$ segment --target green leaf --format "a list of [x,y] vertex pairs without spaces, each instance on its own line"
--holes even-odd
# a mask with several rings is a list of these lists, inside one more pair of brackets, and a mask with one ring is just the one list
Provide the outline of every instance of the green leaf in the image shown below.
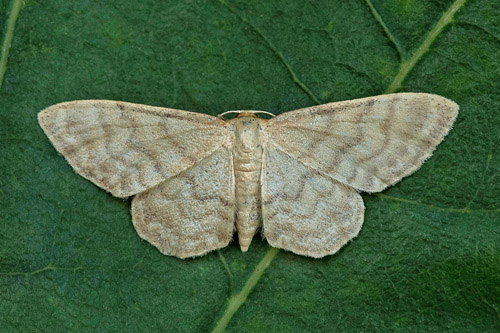
[[[228,332],[379,331],[500,331],[500,3],[496,0],[466,0],[266,1],[130,1],[0,0],[1,71],[5,70],[0,92],[0,331],[144,331],[203,332],[226,327]],[[257,109],[277,113],[327,102],[375,95],[397,90],[434,93],[450,98],[461,106],[454,128],[429,161],[418,172],[380,194],[363,195],[366,206],[365,224],[358,237],[333,256],[317,260],[271,249],[258,235],[247,253],[240,252],[237,243],[203,257],[184,261],[163,255],[137,235],[131,223],[130,202],[117,199],[74,173],[63,157],[58,155],[37,123],[36,113],[51,104],[76,99],[112,99],[214,114],[236,109]],[[9,52],[9,33],[13,38]]]

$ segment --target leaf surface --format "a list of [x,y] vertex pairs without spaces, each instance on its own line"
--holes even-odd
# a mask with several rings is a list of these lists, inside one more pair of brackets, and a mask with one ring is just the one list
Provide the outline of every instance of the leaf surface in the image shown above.
[[[228,332],[376,331],[471,331],[494,332],[500,330],[500,24],[500,5],[497,0],[415,1],[234,1],[98,1],[25,0],[15,26],[10,52],[0,54],[8,59],[0,92],[0,331],[141,331],[204,332],[227,325]],[[358,237],[333,256],[316,260],[281,251],[276,253],[258,236],[244,254],[234,241],[226,248],[197,259],[183,260],[164,256],[138,236],[131,223],[129,201],[118,200],[76,174],[50,144],[37,123],[36,113],[54,103],[79,99],[109,99],[189,110],[216,115],[227,110],[255,109],[278,113],[322,103],[387,93],[398,74],[402,79],[397,91],[428,92],[445,96],[460,104],[460,114],[450,134],[418,172],[380,194],[363,195],[366,207],[365,223]],[[0,0],[0,37],[3,42],[9,31],[9,17],[17,0]],[[401,63],[408,66],[407,74],[401,76]],[[443,17],[443,27],[435,29]]]

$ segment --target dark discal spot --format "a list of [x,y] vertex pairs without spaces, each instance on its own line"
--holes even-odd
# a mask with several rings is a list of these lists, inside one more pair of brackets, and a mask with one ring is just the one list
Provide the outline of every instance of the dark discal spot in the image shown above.
[[163,171],[163,167],[160,162],[155,162],[154,165],[154,169],[158,174],[163,175],[162,173]]
[[122,192],[129,193],[131,192],[131,187],[129,182],[125,181],[121,181],[120,183],[116,185]]
[[374,183],[374,177],[371,177],[367,179],[362,185],[362,187],[369,188],[373,187]]
[[348,183],[351,183],[357,178],[359,170],[362,168],[360,167],[356,167],[358,168],[353,168],[353,172],[351,176],[346,179]]

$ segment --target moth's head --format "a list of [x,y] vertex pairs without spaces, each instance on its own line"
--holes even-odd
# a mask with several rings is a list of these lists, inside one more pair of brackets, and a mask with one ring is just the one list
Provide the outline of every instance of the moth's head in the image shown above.
[[224,116],[230,114],[237,114],[236,118],[250,117],[254,118],[258,118],[257,114],[265,114],[274,117],[275,115],[271,113],[266,111],[250,110],[236,110],[232,111],[227,111],[217,116],[221,119],[224,119]]
[[240,118],[247,117],[257,118],[255,111],[247,110],[243,110],[237,114],[236,118]]

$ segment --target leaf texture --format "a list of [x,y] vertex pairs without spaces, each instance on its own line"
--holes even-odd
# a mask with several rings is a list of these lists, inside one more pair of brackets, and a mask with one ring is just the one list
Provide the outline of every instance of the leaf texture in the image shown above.
[[[252,1],[229,0],[188,2],[137,1],[77,2],[25,0],[14,29],[10,51],[0,55],[7,60],[0,94],[0,331],[144,331],[203,332],[225,327],[228,332],[373,331],[467,331],[495,332],[500,330],[500,118],[500,25],[498,0],[452,1]],[[164,256],[137,235],[131,223],[130,202],[113,197],[77,175],[51,145],[38,125],[36,114],[48,106],[67,100],[90,99],[119,100],[217,115],[225,110],[266,110],[276,114],[319,104],[387,93],[398,74],[401,79],[398,92],[427,92],[444,96],[460,104],[460,113],[452,130],[430,159],[416,173],[380,194],[362,194],[366,206],[364,227],[355,240],[335,255],[317,261],[281,251],[277,254],[258,236],[247,253],[241,253],[234,239],[227,248],[200,258],[182,261]],[[0,40],[6,37],[14,1],[0,0]]]

